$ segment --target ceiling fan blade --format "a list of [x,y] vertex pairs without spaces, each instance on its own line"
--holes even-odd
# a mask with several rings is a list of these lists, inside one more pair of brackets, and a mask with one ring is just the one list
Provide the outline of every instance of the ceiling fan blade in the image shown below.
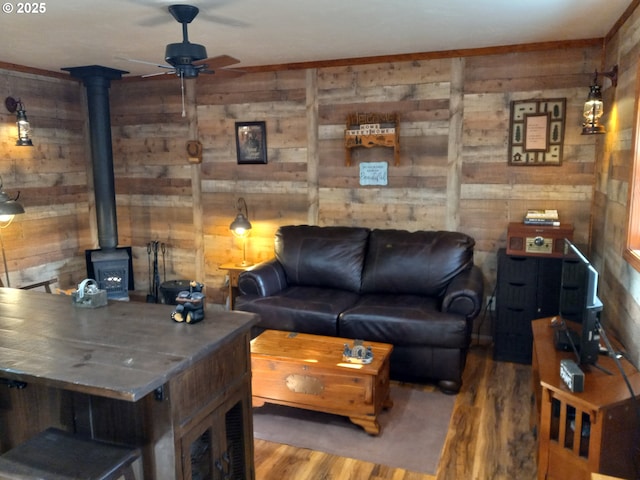
[[236,78],[240,77],[246,73],[242,70],[237,70],[231,69],[227,70],[226,68],[221,68],[221,69],[214,72],[218,78]]
[[129,61],[127,62],[137,63],[155,66],[160,68],[173,69],[174,67],[170,65],[164,64],[160,64],[153,62],[146,61],[134,59],[126,57],[122,57],[118,56],[114,58],[116,58],[120,60]]
[[200,15],[203,20],[222,25],[226,26],[237,27],[249,27],[250,25],[249,23],[239,20],[233,18],[216,15],[207,14],[202,12]]
[[206,65],[208,69],[216,70],[231,65],[235,64],[241,61],[235,58],[228,55],[221,55],[219,56],[213,57],[205,59],[192,62],[192,64],[196,66],[201,65]]
[[206,71],[202,73],[214,73],[216,77],[221,78],[236,78],[242,76],[247,72],[241,70],[235,69],[220,69],[213,71]]
[[169,17],[158,15],[150,18],[141,20],[136,23],[140,26],[147,27],[154,27],[174,22],[174,20]]
[[[207,14],[201,11],[198,16],[204,20],[222,25],[234,27],[246,27],[251,25],[247,23],[230,17]],[[180,3],[173,0],[126,0],[132,3],[152,7],[157,10],[162,10],[165,14],[167,9],[171,4]],[[148,18],[138,21],[139,26],[152,27],[162,25],[173,21],[172,17],[158,14]],[[223,7],[231,3],[236,0],[216,0],[206,7],[208,9],[215,9]],[[200,10],[204,7],[200,6]]]
[[174,74],[175,72],[175,70],[167,70],[169,71],[160,72],[149,74],[142,75],[141,78],[147,78],[161,75]]

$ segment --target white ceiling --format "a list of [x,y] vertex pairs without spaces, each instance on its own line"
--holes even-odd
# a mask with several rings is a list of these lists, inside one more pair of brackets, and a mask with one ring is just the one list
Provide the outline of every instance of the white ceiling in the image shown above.
[[631,0],[287,0],[192,0],[186,2],[163,0],[40,0],[46,11],[39,13],[17,13],[20,4],[31,7],[35,2],[3,0],[3,11],[0,15],[0,61],[58,72],[63,67],[98,65],[125,70],[134,75],[157,73],[160,69],[153,65],[124,61],[122,57],[163,64],[165,45],[182,41],[181,27],[166,10],[171,3],[186,3],[200,7],[200,13],[189,27],[189,41],[205,45],[209,57],[226,54],[241,60],[240,66],[254,66],[472,48],[603,37],[630,4]]

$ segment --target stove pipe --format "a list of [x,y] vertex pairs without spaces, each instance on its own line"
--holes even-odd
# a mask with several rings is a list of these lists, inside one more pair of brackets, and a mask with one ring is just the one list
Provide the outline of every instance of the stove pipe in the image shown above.
[[82,79],[87,91],[87,95],[92,159],[95,202],[99,246],[106,250],[115,250],[118,244],[117,219],[116,210],[112,143],[110,120],[109,93],[110,81],[114,79],[121,79],[121,75],[129,72],[98,66],[62,68],[70,72],[71,76]]

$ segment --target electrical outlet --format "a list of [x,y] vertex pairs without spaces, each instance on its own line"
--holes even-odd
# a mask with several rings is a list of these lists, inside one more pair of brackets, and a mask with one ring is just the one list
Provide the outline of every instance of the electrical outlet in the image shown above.
[[491,311],[495,311],[495,296],[488,296],[486,299],[486,306],[487,310]]

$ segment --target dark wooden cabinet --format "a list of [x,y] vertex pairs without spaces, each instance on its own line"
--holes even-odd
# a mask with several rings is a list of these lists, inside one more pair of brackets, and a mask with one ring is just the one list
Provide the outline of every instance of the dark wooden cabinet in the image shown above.
[[182,462],[183,479],[241,480],[253,478],[253,450],[250,444],[252,437],[252,432],[247,430],[252,426],[251,418],[252,414],[247,388],[241,388],[234,393],[193,428],[182,437],[182,458],[191,460]]
[[507,255],[505,249],[499,249],[498,256],[497,287],[496,298],[496,320],[493,333],[494,343],[494,360],[507,361],[530,364],[532,356],[532,341],[531,320],[558,314],[559,297],[562,269],[562,259],[536,256],[523,256]]

